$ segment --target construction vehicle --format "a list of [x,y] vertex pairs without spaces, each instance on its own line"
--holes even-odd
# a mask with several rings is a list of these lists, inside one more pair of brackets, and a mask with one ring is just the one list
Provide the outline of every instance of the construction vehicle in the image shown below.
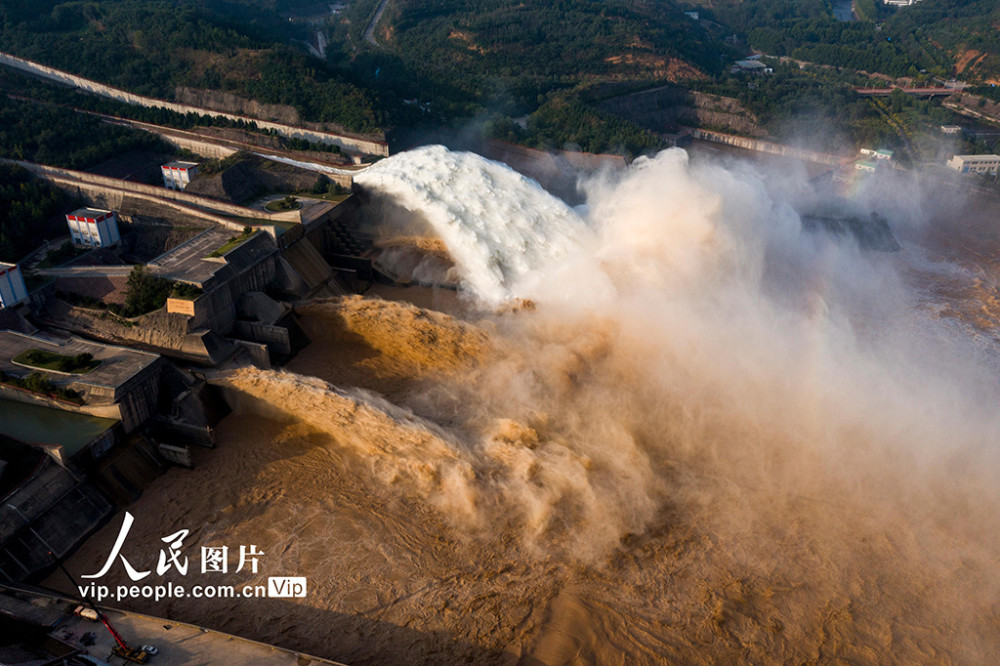
[[98,615],[100,620],[112,635],[117,644],[112,650],[112,655],[140,664],[145,664],[149,659],[152,654],[145,649],[151,646],[144,646],[141,648],[131,648],[126,642],[122,636],[118,633],[104,614],[98,611]]
[[[105,615],[94,605],[92,601],[81,594],[80,599],[89,608],[79,607],[73,612],[82,617],[99,620],[111,634],[117,644],[112,649],[112,655],[139,664],[146,664],[150,657],[158,653],[158,649],[150,645],[144,645],[140,648],[131,648],[124,639],[113,626]],[[56,560],[59,567],[70,580],[76,589],[80,589],[75,578],[69,572],[62,563]],[[55,558],[51,552],[49,554]]]

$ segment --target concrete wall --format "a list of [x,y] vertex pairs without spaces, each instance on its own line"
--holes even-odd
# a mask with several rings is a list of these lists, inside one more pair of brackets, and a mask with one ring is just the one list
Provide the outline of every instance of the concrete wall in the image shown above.
[[[237,316],[236,305],[242,295],[248,292],[264,290],[276,280],[278,253],[270,236],[258,235],[226,254],[233,259],[206,284],[206,292],[194,300],[187,302],[187,312],[181,315],[187,317],[187,332],[191,333],[203,329],[208,329],[223,335],[230,334]],[[249,244],[256,244],[262,252],[255,254]],[[172,312],[181,312],[176,307]]]
[[[291,211],[275,213],[249,208],[162,187],[118,179],[28,162],[4,159],[3,162],[17,164],[37,175],[50,180],[57,180],[72,186],[84,187],[101,192],[108,196],[121,198],[126,193],[154,197],[162,203],[172,201],[187,204],[186,211],[190,211],[190,207],[205,209],[217,213],[267,221],[273,220],[300,222],[300,211]],[[241,225],[217,216],[212,216],[241,229]]]
[[695,128],[692,131],[692,137],[696,139],[729,145],[750,150],[800,159],[805,161],[836,166],[843,164],[849,157],[811,151],[766,141]]
[[283,234],[274,236],[275,243],[280,250],[283,250],[302,238],[305,233],[303,225],[299,225],[288,229]]
[[140,96],[59,70],[5,53],[0,53],[0,64],[78,88],[102,96],[108,97],[131,104],[154,108],[164,108],[183,114],[194,113],[216,117],[221,117],[236,121],[253,121],[259,128],[267,130],[273,129],[281,135],[290,138],[298,138],[320,143],[336,145],[343,149],[368,155],[388,156],[388,146],[385,142],[375,141],[344,135],[305,129],[263,120]]
[[209,142],[189,133],[179,131],[167,131],[155,125],[122,119],[125,123],[134,128],[156,134],[162,138],[165,142],[177,148],[190,151],[201,156],[214,159],[223,159],[232,155],[239,151],[237,148]]
[[0,398],[104,418],[120,419],[127,434],[137,428],[156,411],[159,385],[160,363],[154,363],[117,388],[89,385],[82,382],[68,382],[61,386],[85,394],[87,400],[105,402],[105,404],[78,404],[57,398],[40,395],[15,386],[0,383]]
[[72,306],[59,301],[50,305],[41,321],[106,343],[152,349],[160,353],[169,353],[201,362],[209,361],[208,356],[198,340],[192,339],[188,332],[187,318],[182,315],[170,315],[163,309],[133,319],[134,325],[123,323],[115,317],[102,317],[103,312]]
[[32,310],[37,311],[43,308],[49,300],[55,296],[55,279],[30,292],[29,297],[29,304]]
[[190,332],[201,329],[210,329],[224,335],[228,334],[231,330],[236,318],[235,304],[231,290],[224,284],[199,297],[194,303],[194,314],[188,322],[188,328]]
[[45,396],[17,387],[6,384],[0,384],[0,398],[18,402],[43,406],[61,410],[104,418],[121,419],[121,410],[117,404],[91,405],[87,404],[81,405],[65,400]]
[[236,321],[235,334],[241,339],[264,344],[272,354],[291,355],[292,349],[289,330],[285,327],[265,324],[256,322]]
[[[284,160],[291,159],[285,154],[280,154],[264,146],[221,139],[224,143],[209,140],[195,132],[165,127],[133,120],[98,114],[116,123],[123,123],[133,128],[156,134],[169,144],[181,149],[186,149],[204,157],[222,159],[242,150],[253,153],[262,157],[285,163]],[[346,173],[342,174],[323,171],[322,174],[332,181],[348,189],[353,188],[353,175]]]
[[283,251],[282,256],[307,285],[309,290],[313,290],[330,280],[333,275],[332,270],[307,236],[298,242],[293,244]]
[[263,369],[272,369],[269,350],[266,344],[236,339],[233,341],[247,351],[254,366]]
[[[65,191],[72,197],[80,197],[94,205],[110,209],[119,209],[126,197],[147,201],[176,211],[181,214],[237,231],[242,231],[244,224],[191,206],[168,200],[162,197],[104,185],[89,183],[74,178],[44,172],[34,169],[29,169],[49,182],[54,186]],[[0,158],[0,162],[17,163],[13,161]],[[169,192],[164,187],[163,192]]]
[[132,432],[155,414],[158,404],[161,368],[161,363],[157,362],[149,366],[142,372],[134,376],[117,388],[115,396],[116,401],[119,406],[123,425],[126,433]]

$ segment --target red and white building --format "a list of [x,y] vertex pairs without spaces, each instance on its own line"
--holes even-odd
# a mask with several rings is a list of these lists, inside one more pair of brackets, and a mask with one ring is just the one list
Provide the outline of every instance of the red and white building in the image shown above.
[[193,162],[173,161],[161,166],[161,171],[165,187],[174,190],[184,190],[187,185],[190,181],[197,173],[198,164]]
[[28,294],[18,265],[5,263],[0,262],[0,309],[12,307],[26,299]]
[[108,247],[117,244],[120,239],[116,215],[111,211],[89,208],[82,208],[66,216],[73,244],[89,247]]

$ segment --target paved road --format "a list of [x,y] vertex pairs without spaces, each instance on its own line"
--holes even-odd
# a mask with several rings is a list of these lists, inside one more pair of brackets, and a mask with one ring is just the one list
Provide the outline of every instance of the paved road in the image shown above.
[[128,266],[76,266],[60,267],[41,269],[36,270],[37,274],[56,277],[115,277],[128,276],[134,267],[130,265]]
[[382,1],[367,27],[364,33],[364,39],[370,44],[376,47],[380,47],[375,37],[375,30],[388,4],[389,0],[382,0]]
[[960,91],[954,88],[939,87],[929,88],[909,88],[895,87],[891,89],[887,88],[855,88],[855,92],[862,96],[889,96],[896,90],[900,90],[906,94],[916,96],[950,96],[955,94]]

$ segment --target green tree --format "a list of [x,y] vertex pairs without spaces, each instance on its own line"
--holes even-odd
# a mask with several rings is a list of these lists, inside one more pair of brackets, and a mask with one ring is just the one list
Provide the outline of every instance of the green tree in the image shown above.
[[124,304],[120,311],[121,316],[134,317],[163,307],[174,285],[169,281],[154,275],[147,269],[141,265],[136,265],[128,277]]

